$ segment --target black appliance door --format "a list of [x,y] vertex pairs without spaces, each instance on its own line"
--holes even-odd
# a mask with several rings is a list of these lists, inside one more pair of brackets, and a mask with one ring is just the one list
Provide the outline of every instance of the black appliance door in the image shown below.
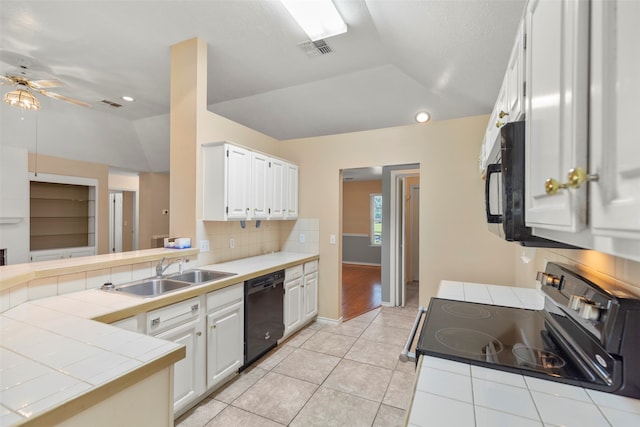
[[284,331],[283,311],[284,289],[282,282],[261,284],[249,288],[249,282],[245,282],[245,366],[249,365],[278,344],[278,339],[282,338]]
[[576,247],[553,241],[533,235],[531,228],[526,226],[525,215],[526,208],[525,203],[526,198],[525,187],[526,172],[525,167],[525,121],[507,123],[500,130],[501,156],[502,195],[501,199],[503,204],[502,227],[504,231],[504,238],[508,241],[518,242],[523,246],[535,247],[576,248]]

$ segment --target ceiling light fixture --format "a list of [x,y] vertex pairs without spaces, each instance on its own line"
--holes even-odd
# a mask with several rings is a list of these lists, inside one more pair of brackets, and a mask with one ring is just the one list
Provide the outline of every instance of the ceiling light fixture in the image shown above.
[[313,41],[326,38],[347,32],[347,26],[342,19],[335,6],[331,0],[280,0],[281,2],[309,37]]
[[415,120],[420,123],[425,123],[429,121],[430,119],[430,114],[427,112],[422,111],[422,112],[417,113],[415,117]]
[[131,102],[135,101],[135,98],[134,98],[130,96],[126,96],[126,95],[121,97],[124,101]]
[[14,107],[21,108],[27,110],[36,110],[40,109],[40,104],[38,100],[29,90],[21,89],[17,89],[6,93],[3,98],[4,102]]

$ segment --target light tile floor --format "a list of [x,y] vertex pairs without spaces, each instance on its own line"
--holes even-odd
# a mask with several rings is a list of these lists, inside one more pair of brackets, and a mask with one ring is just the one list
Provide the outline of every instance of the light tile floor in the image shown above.
[[211,394],[197,406],[176,420],[177,427],[290,426],[336,426],[391,427],[403,425],[405,412],[409,405],[415,376],[415,368],[413,362],[401,363],[398,357],[408,336],[418,309],[417,283],[408,287],[406,308],[381,307],[339,325],[314,322],[283,343],[219,390]]

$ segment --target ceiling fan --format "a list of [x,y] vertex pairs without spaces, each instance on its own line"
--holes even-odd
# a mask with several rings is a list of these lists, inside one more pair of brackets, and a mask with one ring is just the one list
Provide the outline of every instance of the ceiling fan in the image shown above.
[[60,100],[84,107],[92,107],[88,103],[65,96],[46,90],[47,89],[63,86],[62,82],[55,80],[31,80],[23,76],[10,75],[4,76],[0,75],[0,85],[7,85],[16,86],[17,89],[5,94],[4,101],[13,106],[19,108],[35,110],[40,109],[40,103],[32,92],[36,92],[54,99]]

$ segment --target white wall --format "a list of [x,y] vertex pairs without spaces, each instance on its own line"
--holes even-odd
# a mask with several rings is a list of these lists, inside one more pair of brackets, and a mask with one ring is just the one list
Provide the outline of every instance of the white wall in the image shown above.
[[24,148],[0,146],[0,249],[7,249],[7,264],[14,264],[29,262],[29,187],[28,164],[28,151]]

